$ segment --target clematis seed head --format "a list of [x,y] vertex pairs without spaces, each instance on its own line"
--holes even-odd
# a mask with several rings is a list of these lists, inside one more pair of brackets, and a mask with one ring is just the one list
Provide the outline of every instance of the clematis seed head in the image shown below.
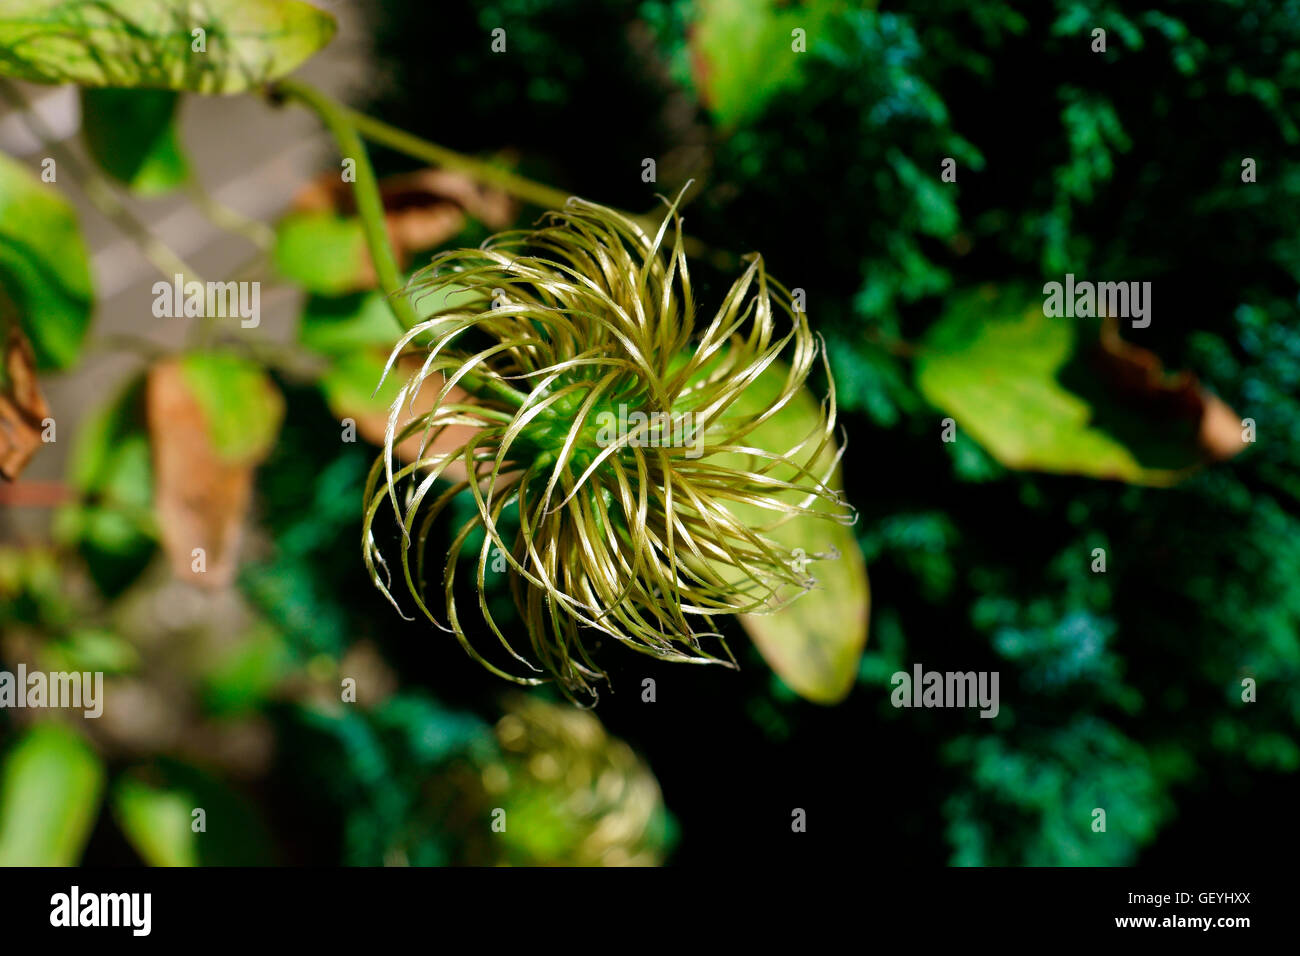
[[[852,523],[857,515],[832,483],[843,448],[835,443],[835,391],[822,345],[788,291],[766,274],[761,255],[746,256],[743,273],[709,313],[694,298],[677,200],[654,232],[619,212],[576,198],[532,229],[497,234],[478,248],[443,253],[412,279],[407,295],[433,312],[397,343],[385,372],[411,368],[390,411],[384,445],[367,481],[363,549],[372,580],[400,610],[399,592],[492,672],[522,685],[554,680],[571,699],[593,699],[603,673],[593,651],[601,636],[662,660],[735,665],[714,621],[721,615],[775,612],[815,584],[809,567],[834,556],[785,547],[771,533],[788,522],[813,519]],[[820,356],[829,387],[813,429],[776,447],[755,437],[800,394]],[[471,643],[454,586],[471,556],[479,614],[493,638]],[[487,576],[505,571],[524,633],[506,633],[489,610]],[[429,530],[462,493],[473,501],[473,515],[457,528],[446,555],[432,553]],[[380,546],[375,523],[380,512],[393,514],[401,531],[395,559]],[[423,388],[438,390],[430,411],[416,414],[413,401]],[[415,435],[419,454],[404,462],[396,452]]]

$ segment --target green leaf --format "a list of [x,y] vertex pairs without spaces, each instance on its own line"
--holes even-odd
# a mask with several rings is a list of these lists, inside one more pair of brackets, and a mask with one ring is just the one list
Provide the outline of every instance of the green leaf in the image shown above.
[[293,656],[282,635],[266,624],[260,624],[210,667],[203,676],[203,699],[208,712],[225,716],[246,713],[255,710],[270,699],[276,689],[293,669]]
[[82,628],[73,630],[60,640],[48,642],[46,649],[52,670],[102,672],[106,674],[121,674],[133,671],[140,665],[140,655],[135,647],[113,632],[96,628]]
[[[741,623],[768,664],[787,685],[805,699],[822,704],[835,704],[848,695],[855,681],[868,632],[870,596],[866,565],[852,529],[832,521],[804,516],[790,521],[767,534],[788,549],[802,549],[806,555],[838,553],[838,558],[811,562],[808,568],[819,584],[777,613],[741,615]],[[745,442],[757,447],[775,450],[792,448],[820,424],[822,412],[819,401],[806,389],[777,414],[750,433]],[[789,369],[776,362],[743,395],[730,414],[754,415],[769,407],[781,391]],[[729,505],[737,515],[756,524],[772,520],[772,512],[732,501]],[[721,455],[708,459],[724,467],[729,457],[733,467],[745,468],[746,457]],[[827,447],[818,462],[824,467],[834,458],[835,450]],[[838,470],[831,482],[832,487],[842,487]]]
[[89,262],[74,210],[52,185],[43,183],[17,161],[0,153],[0,300],[8,299],[16,309],[18,320],[34,350],[38,370],[65,369],[77,360],[89,325],[93,296]]
[[218,352],[189,353],[181,361],[185,383],[203,412],[209,438],[218,455],[229,462],[259,461],[269,452],[278,433],[284,410],[283,399],[268,375],[258,364],[230,353]]
[[0,11],[0,74],[40,83],[74,83],[89,87],[148,88],[215,94],[238,93],[287,75],[330,41],[337,27],[332,16],[298,0],[105,0],[9,0]]
[[78,862],[95,820],[104,781],[104,771],[100,760],[80,736],[56,724],[42,724],[30,730],[5,758],[0,785],[0,866],[70,866]]
[[365,284],[364,279],[370,260],[361,220],[355,217],[346,217],[327,212],[292,213],[278,223],[274,259],[276,267],[281,274],[313,292],[328,295],[341,295],[352,291]]
[[803,53],[795,52],[793,30],[803,29],[805,44],[812,44],[829,14],[830,3],[816,0],[805,7],[793,7],[770,0],[701,0],[690,40],[695,56],[696,80],[711,115],[724,126],[733,126],[761,112],[769,99],[784,88],[798,83]]
[[129,776],[123,776],[114,787],[111,797],[112,808],[119,827],[147,865],[164,867],[196,866],[198,862],[197,834],[191,830],[193,799],[183,792],[152,787]]
[[327,355],[344,355],[356,349],[376,348],[391,349],[403,333],[382,293],[372,291],[339,297],[311,296],[306,303],[299,328],[298,340],[305,348]]
[[396,399],[401,387],[399,376],[391,373],[376,392],[387,358],[383,352],[365,351],[339,357],[320,380],[320,386],[332,413],[339,417],[347,417],[367,413],[386,414]]
[[83,89],[81,93],[83,134],[88,152],[107,173],[142,196],[158,196],[181,185],[190,177],[190,167],[179,140],[175,123],[178,93],[166,90],[118,89]]
[[58,510],[55,517],[55,537],[62,545],[79,549],[97,585],[107,595],[114,596],[135,580],[154,555],[157,547],[157,531],[152,509],[154,480],[149,441],[144,422],[143,401],[144,378],[139,376],[117,396],[92,413],[75,434],[67,478],[81,499]]
[[[386,354],[403,334],[384,293],[371,291],[344,296],[312,296],[305,307],[299,330],[299,342],[308,349],[328,355],[343,355],[357,349],[382,347]],[[431,293],[421,295],[414,304],[420,317],[425,318],[451,305],[464,305],[471,301],[459,287],[449,284]]]
[[[369,414],[386,415],[400,390],[400,377],[391,372],[377,391],[391,349],[402,334],[384,294],[373,291],[342,297],[313,296],[308,302],[300,325],[299,340],[305,347],[332,357],[332,363],[318,382],[332,412],[339,417]],[[422,295],[415,304],[421,319],[447,307],[469,301],[459,287],[449,285],[432,294]]]
[[[119,778],[110,797],[115,821],[143,861],[152,866],[260,866],[272,863],[272,837],[247,799],[224,783],[203,771],[168,758],[159,758],[152,765],[137,768]],[[196,831],[194,810],[202,810],[203,829]]]
[[1141,408],[1123,405],[1086,361],[1079,346],[1098,332],[1094,324],[1044,315],[1042,301],[1024,293],[983,291],[957,298],[948,312],[930,329],[922,343],[915,370],[918,388],[928,401],[951,416],[961,428],[1001,464],[1014,469],[1083,475],[1140,484],[1166,485],[1178,480],[1197,459],[1194,426],[1150,417]]

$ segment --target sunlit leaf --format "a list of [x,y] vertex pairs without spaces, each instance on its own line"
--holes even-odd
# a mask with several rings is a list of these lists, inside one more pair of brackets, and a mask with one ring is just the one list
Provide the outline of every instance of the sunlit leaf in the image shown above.
[[1003,465],[1015,469],[1074,474],[1151,485],[1170,485],[1207,458],[1225,457],[1221,433],[1227,407],[1202,391],[1190,375],[1165,377],[1154,355],[1103,335],[1100,322],[1045,316],[1041,299],[1014,294],[984,291],[959,298],[923,341],[915,369],[920,392]]
[[372,417],[379,425],[379,437],[382,442],[382,428],[387,419],[388,410],[400,391],[400,385],[395,376],[391,376],[376,390],[387,358],[382,352],[360,351],[349,355],[340,356],[321,379],[320,384],[331,410],[339,417]]
[[111,797],[114,819],[143,861],[152,866],[258,866],[271,864],[273,841],[262,820],[244,796],[210,774],[174,760],[164,758],[123,775],[114,786]]
[[89,87],[153,88],[214,94],[238,93],[288,74],[331,40],[337,25],[332,16],[299,0],[53,0],[8,0],[0,10],[0,74],[40,83],[74,83]]
[[68,368],[77,359],[89,324],[93,295],[88,256],[72,206],[60,195],[55,185],[43,183],[22,165],[0,152],[0,317],[12,312],[31,343],[39,370]]
[[[799,548],[808,559],[807,571],[818,581],[816,586],[776,613],[742,615],[741,622],[768,664],[799,695],[816,703],[833,704],[844,698],[852,688],[868,632],[870,594],[866,566],[851,527],[812,517],[797,517],[767,534],[797,554]],[[748,442],[757,447],[778,450],[793,447],[822,421],[818,401],[805,389],[796,399],[749,435]],[[767,408],[779,394],[788,370],[777,363],[752,384],[732,412],[739,415],[755,414]],[[770,521],[771,513],[740,503],[731,504],[732,511],[757,523]],[[744,467],[743,456],[717,456],[709,460],[732,460],[733,467]],[[825,449],[818,463],[826,467],[834,457],[834,449]],[[813,560],[817,554],[838,555],[826,560]],[[831,487],[843,486],[838,471]],[[820,504],[816,510],[830,510]]]
[[214,449],[223,458],[230,461],[259,460],[265,456],[276,436],[283,416],[283,400],[266,372],[255,363],[230,353],[191,353],[181,360],[180,367],[184,382],[202,412],[207,433]]
[[332,213],[294,213],[278,223],[274,260],[279,273],[311,291],[328,295],[342,295],[367,286],[366,273],[371,267],[363,229],[359,219],[339,216]]
[[691,35],[695,81],[710,112],[722,125],[734,125],[760,112],[768,100],[780,90],[798,81],[801,53],[796,51],[796,30],[802,30],[805,51],[824,22],[831,4],[817,0],[805,6],[782,5],[774,0],[701,0]]
[[330,355],[343,355],[357,349],[376,348],[391,349],[403,333],[382,293],[373,291],[334,297],[315,294],[308,299],[301,318],[298,341],[312,351]]
[[119,635],[107,630],[95,628],[77,628],[60,640],[49,642],[44,651],[52,660],[51,669],[67,671],[100,672],[107,674],[118,674],[133,671],[140,663],[139,651]]
[[[382,347],[387,353],[401,336],[402,331],[384,294],[376,291],[339,296],[318,295],[310,297],[304,310],[299,329],[299,342],[308,349],[328,355],[345,355],[357,349]],[[469,302],[468,293],[458,287],[449,286],[422,296],[414,303],[418,314],[424,318],[452,305]],[[378,383],[377,376],[371,387]]]
[[191,829],[192,798],[183,793],[151,787],[129,776],[124,776],[114,787],[111,798],[114,815],[123,832],[144,861],[151,866],[194,866],[198,863],[197,836]]
[[[308,302],[299,329],[299,342],[311,350],[330,356],[330,365],[318,382],[332,413],[339,419],[354,419],[360,438],[382,446],[389,412],[400,390],[400,381],[418,365],[418,359],[402,359],[380,386],[388,352],[402,333],[383,294],[374,291],[339,297],[313,296]],[[422,318],[451,305],[453,300],[467,301],[467,291],[453,285],[420,297],[415,305]],[[451,451],[474,430],[471,426],[452,426],[437,435],[425,452]],[[413,402],[418,414],[430,410],[444,380],[437,374],[429,380]],[[417,458],[423,436],[416,435],[399,444],[397,453],[407,461]],[[466,473],[463,465],[451,465],[445,474],[449,480],[459,480]],[[449,395],[450,402],[466,401],[467,392],[456,386]]]
[[74,732],[56,724],[43,724],[28,731],[5,758],[0,783],[0,866],[69,866],[78,862],[95,819],[104,782],[103,765],[87,743]]

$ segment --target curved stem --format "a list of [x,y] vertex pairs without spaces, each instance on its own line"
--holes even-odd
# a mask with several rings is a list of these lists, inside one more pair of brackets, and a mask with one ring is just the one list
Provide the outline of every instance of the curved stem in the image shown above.
[[463,172],[480,182],[497,187],[511,195],[544,208],[562,208],[570,197],[569,193],[533,181],[487,162],[467,156],[425,140],[378,120],[352,110],[347,110],[350,119],[360,134],[369,140],[409,156],[438,166]]
[[[545,208],[561,209],[565,206],[571,194],[533,181],[491,164],[459,153],[411,134],[359,112],[346,110],[357,131],[365,138],[411,157],[465,173],[479,182],[495,186],[515,197]],[[687,254],[708,259],[717,267],[725,270],[735,266],[734,256],[713,249],[694,237],[684,235],[683,240]],[[638,215],[621,210],[615,210],[636,222],[653,237],[661,223],[652,216]]]
[[375,173],[364,144],[346,109],[336,101],[310,85],[286,79],[274,87],[282,97],[300,102],[316,113],[334,138],[344,158],[352,160],[355,166],[354,195],[364,234],[380,285],[387,295],[389,304],[403,328],[410,330],[420,323],[420,319],[403,290],[404,282],[388,236],[385,212]]
[[[572,194],[534,181],[488,162],[468,156],[426,140],[338,103],[333,104],[342,117],[365,139],[415,159],[464,173],[479,182],[496,187],[515,197],[543,208],[562,209]],[[683,240],[688,254],[708,259],[717,268],[725,270],[735,267],[735,257],[728,253],[713,249],[695,237],[685,236]],[[617,209],[652,235],[658,230],[660,223],[651,216],[637,215]],[[273,94],[292,96],[300,84],[284,79],[271,88]]]
[[[334,137],[344,157],[355,160],[354,196],[366,240],[381,287],[400,325],[408,331],[422,322],[404,291],[404,282],[389,240],[385,213],[376,177],[366,149],[354,123],[356,114],[314,87],[292,80],[283,80],[274,86],[275,93],[287,99],[296,100],[315,112]],[[470,372],[459,381],[466,391],[482,396],[490,396],[517,408],[523,405],[527,397],[496,376]]]

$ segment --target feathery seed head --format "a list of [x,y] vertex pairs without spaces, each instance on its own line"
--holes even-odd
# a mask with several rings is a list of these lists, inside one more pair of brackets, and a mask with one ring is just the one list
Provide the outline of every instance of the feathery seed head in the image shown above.
[[[390,507],[401,526],[400,574],[414,604],[436,625],[455,634],[469,654],[500,676],[525,685],[555,678],[565,694],[595,696],[594,682],[604,676],[590,654],[592,638],[600,633],[657,658],[698,663],[734,663],[712,621],[716,615],[775,611],[813,585],[807,562],[835,555],[796,555],[769,536],[777,526],[808,516],[851,524],[856,515],[830,480],[838,465],[833,381],[816,427],[785,447],[761,447],[749,438],[797,397],[822,349],[788,291],[769,277],[756,253],[707,323],[698,320],[676,202],[653,235],[615,210],[574,199],[537,229],[500,233],[476,249],[443,253],[411,281],[412,298],[434,297],[443,306],[401,338],[388,364],[415,351],[424,358],[392,404],[384,449],[367,482],[363,549],[372,578],[394,604],[390,569],[375,538],[375,516]],[[425,577],[437,557],[426,546],[431,526],[460,492],[472,496],[476,513],[456,533],[441,568],[444,623],[432,609]],[[482,531],[475,569],[479,611],[501,648],[470,646],[453,592],[459,562],[474,532]],[[493,565],[506,568],[529,648],[503,632],[487,608],[486,577]],[[441,388],[432,411],[416,415],[412,402],[422,387]],[[412,435],[421,438],[419,459],[403,464],[395,449]],[[471,400],[452,400],[455,385],[472,393]]]

